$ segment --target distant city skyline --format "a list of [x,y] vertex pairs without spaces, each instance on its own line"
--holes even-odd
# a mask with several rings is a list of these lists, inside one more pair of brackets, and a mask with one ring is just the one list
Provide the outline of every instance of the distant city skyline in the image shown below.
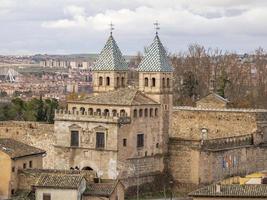
[[267,1],[261,0],[216,0],[190,0],[144,0],[123,0],[58,0],[54,1],[50,0],[0,0],[0,23],[1,27],[0,36],[0,55],[9,55],[52,54],[69,54],[92,53],[99,53],[107,39],[110,31],[110,22],[114,24],[113,34],[121,50],[124,55],[135,55],[138,51],[143,52],[144,47],[149,45],[152,41],[155,34],[155,29],[153,24],[158,21],[160,25],[159,36],[169,52],[176,53],[187,50],[188,45],[195,43],[205,46],[207,48],[211,47],[238,53],[250,53],[259,47],[267,49]]

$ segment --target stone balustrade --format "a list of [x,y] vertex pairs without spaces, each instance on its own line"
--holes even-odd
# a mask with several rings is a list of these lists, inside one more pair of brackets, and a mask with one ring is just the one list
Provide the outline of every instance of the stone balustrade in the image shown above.
[[[92,113],[89,113],[85,111],[72,111],[60,109],[55,111],[55,120],[63,120],[82,121],[86,121],[105,122],[116,123],[120,123],[123,121],[127,121],[128,124],[130,118],[129,118],[126,113],[122,116],[119,115],[119,113],[115,116],[111,115],[108,113],[100,113],[96,112]],[[127,119],[128,120],[123,120],[123,119]]]
[[243,146],[253,145],[253,135],[251,134],[247,134],[249,135],[238,136],[234,137],[222,138],[207,140],[205,140],[201,141],[201,147],[204,149],[208,149],[210,150],[215,149],[213,150],[220,149],[231,148]]

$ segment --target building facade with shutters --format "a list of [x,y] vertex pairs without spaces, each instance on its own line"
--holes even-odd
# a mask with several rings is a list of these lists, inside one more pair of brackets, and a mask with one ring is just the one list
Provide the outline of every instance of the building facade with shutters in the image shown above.
[[112,179],[130,177],[145,177],[152,176],[163,171],[164,167],[164,156],[167,152],[167,147],[168,137],[170,130],[170,118],[172,110],[172,67],[169,65],[166,52],[157,34],[156,35],[146,55],[145,55],[138,68],[139,74],[139,86],[132,86],[128,85],[128,67],[114,38],[111,33],[93,68],[93,94],[81,100],[73,101],[69,101],[66,110],[57,110],[55,117],[55,131],[56,141],[54,146],[55,150],[55,168],[60,169],[86,169],[96,171],[99,177]]

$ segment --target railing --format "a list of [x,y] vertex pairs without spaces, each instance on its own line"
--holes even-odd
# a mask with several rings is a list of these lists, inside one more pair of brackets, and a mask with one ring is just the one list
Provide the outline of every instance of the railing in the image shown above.
[[204,149],[222,149],[236,147],[242,146],[253,145],[253,135],[251,134],[248,135],[240,136],[225,138],[216,139],[206,140],[201,141],[202,147]]

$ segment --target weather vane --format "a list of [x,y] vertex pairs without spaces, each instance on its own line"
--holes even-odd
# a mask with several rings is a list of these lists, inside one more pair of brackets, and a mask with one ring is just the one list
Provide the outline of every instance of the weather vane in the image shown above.
[[156,32],[156,35],[158,35],[158,30],[160,29],[159,25],[160,25],[157,20],[154,24]]
[[114,29],[114,24],[112,22],[108,25],[110,25],[110,33],[112,36],[112,33]]

